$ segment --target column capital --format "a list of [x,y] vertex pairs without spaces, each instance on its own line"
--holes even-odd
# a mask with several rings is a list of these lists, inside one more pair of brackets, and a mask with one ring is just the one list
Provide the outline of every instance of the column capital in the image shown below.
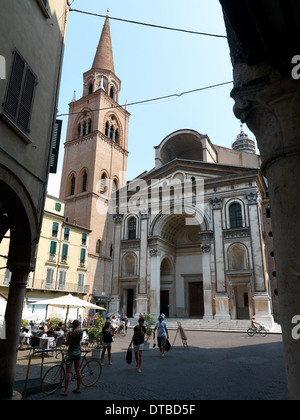
[[248,204],[257,204],[258,200],[258,193],[256,192],[247,192],[245,195],[246,200],[247,198]]
[[115,223],[122,223],[124,216],[123,214],[114,214],[113,217]]
[[222,209],[223,203],[224,198],[222,196],[219,196],[209,199],[209,201],[213,209]]
[[211,245],[209,244],[205,244],[201,246],[202,254],[206,254],[210,253],[211,249]]
[[235,100],[234,112],[237,118],[248,125],[249,129],[255,134],[262,159],[262,170],[264,174],[268,167],[279,159],[287,157],[291,155],[300,154],[300,110],[299,106],[300,98],[300,89],[299,82],[290,77],[283,78],[282,76],[268,65],[262,65],[255,69],[245,64],[240,64],[235,66],[234,70],[235,78],[235,86],[231,93],[232,98]]

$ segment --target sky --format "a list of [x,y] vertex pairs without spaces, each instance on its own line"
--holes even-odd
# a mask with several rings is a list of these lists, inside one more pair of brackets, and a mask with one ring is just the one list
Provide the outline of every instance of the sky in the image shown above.
[[[184,92],[233,80],[232,67],[227,40],[148,27],[111,20],[110,24],[116,76],[122,81],[119,104],[130,103]],[[154,167],[155,147],[161,143],[166,136],[180,129],[192,129],[208,136],[214,144],[230,148],[240,130],[240,122],[233,114],[234,102],[230,95],[233,85],[225,86],[141,105],[129,106],[130,116],[127,179],[131,180],[146,170],[150,170]],[[108,8],[110,16],[125,19],[165,26],[221,35],[226,35],[222,9],[218,0],[105,0],[74,0],[71,7],[80,10],[105,15]],[[91,69],[105,19],[71,12],[69,17],[59,101],[58,114],[67,114],[75,90],[77,99],[82,98],[83,86],[83,73]],[[58,170],[57,175],[50,175],[48,186],[48,194],[59,196],[59,190],[68,117],[64,115]],[[245,132],[254,140],[254,135],[245,126]]]

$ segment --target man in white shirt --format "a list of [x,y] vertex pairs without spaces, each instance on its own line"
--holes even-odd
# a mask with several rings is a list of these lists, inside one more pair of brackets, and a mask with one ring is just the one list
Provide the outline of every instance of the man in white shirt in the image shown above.
[[166,323],[163,319],[162,316],[159,316],[158,321],[155,326],[153,334],[154,339],[155,337],[155,333],[157,329],[157,335],[158,347],[160,348],[161,356],[163,359],[164,357],[166,343],[166,339],[169,339],[169,334],[167,328]]

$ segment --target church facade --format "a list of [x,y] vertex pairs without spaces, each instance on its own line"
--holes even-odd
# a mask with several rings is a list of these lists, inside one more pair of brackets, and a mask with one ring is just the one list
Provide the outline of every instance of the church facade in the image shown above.
[[[110,313],[126,313],[129,318],[146,312],[156,316],[163,312],[166,316],[182,318],[202,318],[209,321],[249,320],[253,315],[267,326],[273,327],[268,268],[264,239],[264,206],[266,202],[267,187],[260,171],[260,158],[254,152],[228,149],[213,144],[208,136],[189,129],[181,130],[167,136],[155,149],[155,167],[128,184],[126,179],[128,148],[128,128],[130,113],[118,104],[121,82],[115,74],[109,22],[107,17],[104,26],[92,69],[84,74],[83,98],[71,102],[60,195],[65,202],[65,215],[70,222],[85,226],[89,229],[87,275],[90,299],[96,302],[106,303]],[[242,130],[238,138],[247,143],[247,136]]]
[[[114,216],[114,232],[113,277],[111,310],[137,315],[146,311],[156,315],[163,312],[166,316],[184,318],[192,317],[223,321],[250,319],[253,315],[266,325],[273,327],[268,270],[265,254],[262,200],[266,193],[266,185],[259,169],[260,163],[258,155],[223,148],[212,144],[208,137],[191,130],[182,130],[169,135],[156,149],[156,167],[131,184],[128,194],[128,206],[120,205],[120,213]],[[125,196],[121,189],[118,197]]]

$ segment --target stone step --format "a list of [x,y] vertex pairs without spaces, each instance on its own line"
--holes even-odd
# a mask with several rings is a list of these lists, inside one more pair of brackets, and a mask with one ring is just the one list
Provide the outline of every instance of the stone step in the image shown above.
[[[200,319],[182,319],[166,318],[167,328],[173,330],[178,328],[178,322],[180,322],[184,330],[203,331],[236,331],[240,332],[247,331],[251,324],[251,320],[241,320],[221,321],[211,320],[211,321]],[[276,333],[282,333],[280,324],[275,324],[273,329],[269,332]],[[130,326],[133,328],[138,323],[138,319],[130,318]]]

